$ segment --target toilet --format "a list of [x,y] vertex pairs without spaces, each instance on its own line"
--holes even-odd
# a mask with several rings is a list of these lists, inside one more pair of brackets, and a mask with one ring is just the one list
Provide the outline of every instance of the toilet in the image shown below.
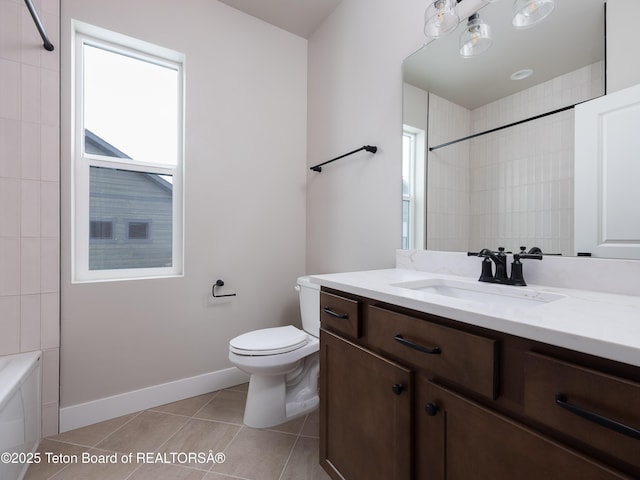
[[256,330],[234,337],[229,343],[229,361],[243,372],[250,374],[249,386],[243,422],[248,426],[256,428],[266,428],[281,424],[311,412],[318,406],[319,341],[320,319],[319,311],[320,295],[320,286],[310,282],[309,277],[299,277],[295,288],[299,293],[300,308],[303,331],[291,325]]

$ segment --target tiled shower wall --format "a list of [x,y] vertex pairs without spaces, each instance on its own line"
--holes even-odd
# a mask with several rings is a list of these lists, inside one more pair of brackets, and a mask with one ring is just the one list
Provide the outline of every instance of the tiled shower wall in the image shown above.
[[[453,145],[434,150],[427,153],[427,247],[432,250],[451,251],[468,251],[469,233],[469,189],[470,157],[469,142],[461,142]],[[433,94],[429,94],[429,103],[428,146],[435,146],[470,135],[471,111]]]
[[35,0],[34,4],[55,49],[52,53],[45,50],[35,25],[23,1],[19,0],[0,0],[0,356],[42,349],[42,413],[43,437],[58,432],[59,352],[59,253],[60,247],[59,178],[59,0]]
[[[428,249],[461,251],[502,246],[516,251],[520,245],[537,246],[549,253],[573,254],[573,182],[574,138],[573,109],[485,135],[429,153],[428,190],[429,194],[427,235]],[[451,121],[463,122],[464,114],[451,103],[431,95],[429,131],[446,131],[446,140],[463,137],[465,131],[476,133],[580,102],[603,94],[604,66],[599,62],[468,112],[469,128]],[[450,169],[463,165],[465,152],[458,146],[468,144],[468,170],[456,178],[441,173],[444,158]],[[439,144],[441,134],[428,140],[430,145]],[[468,228],[461,227],[461,220],[466,214]],[[468,188],[466,192],[461,189],[466,181]],[[433,126],[436,117],[441,127]],[[432,188],[438,197],[430,197]]]
[[[470,250],[503,246],[510,250],[518,250],[519,246],[539,246],[544,252],[573,255],[574,231],[573,201],[574,195],[574,110],[569,110],[494,133],[478,137],[471,141],[470,184]],[[601,61],[474,110],[471,115],[474,132],[482,131],[584,101],[603,94],[604,69]]]

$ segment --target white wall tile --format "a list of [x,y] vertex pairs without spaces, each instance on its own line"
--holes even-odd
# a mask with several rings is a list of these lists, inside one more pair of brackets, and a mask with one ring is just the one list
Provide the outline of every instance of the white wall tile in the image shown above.
[[0,118],[0,177],[4,177],[19,178],[20,174],[20,159],[21,155],[20,128],[20,122],[16,120]]
[[45,437],[57,435],[59,432],[59,407],[57,402],[52,404],[43,405],[42,410],[42,436]]
[[40,182],[32,180],[23,180],[21,183],[21,199],[20,203],[21,211],[21,237],[40,237],[41,223],[40,219],[41,211],[41,205]]
[[41,201],[40,209],[41,213],[41,233],[43,237],[59,237],[60,227],[60,201],[59,184],[56,182],[41,182],[40,187],[41,193],[40,197]]
[[41,69],[35,66],[23,64],[21,67],[21,80],[20,78],[21,92],[20,98],[21,106],[21,120],[28,122],[34,122],[39,123],[41,119]]
[[41,296],[41,349],[47,349],[56,348],[59,346],[60,336],[60,328],[59,313],[60,309],[59,296],[57,293],[43,293]]
[[20,239],[12,237],[0,237],[0,296],[13,295],[20,295]]
[[40,94],[41,102],[41,120],[43,125],[58,125],[59,119],[59,76],[58,71],[42,69],[41,74]]
[[[42,43],[40,35],[30,14],[26,6],[21,9],[20,29],[21,35],[20,39],[21,55],[21,62],[27,65],[31,65],[36,67],[40,67],[40,60],[41,58],[40,51]],[[39,7],[34,4],[35,5],[39,13]]]
[[20,256],[20,292],[24,295],[40,293],[40,277],[41,255],[40,246],[41,242],[40,238],[22,238],[20,243],[21,247]]
[[0,1],[0,55],[2,58],[16,62],[20,62],[20,5],[4,1]]
[[0,335],[0,355],[5,355],[19,352],[20,344],[20,296],[0,296],[0,324],[2,331],[2,335]]
[[39,287],[42,292],[52,293],[60,291],[60,243],[59,238],[42,237],[40,246],[41,248],[41,268],[39,273],[40,283]]
[[59,130],[57,125],[41,125],[41,137],[40,146],[41,150],[40,154],[41,160],[41,174],[40,178],[45,181],[58,182],[60,177],[59,144]]
[[43,436],[49,436],[58,433],[59,323],[59,140],[59,17],[60,1],[38,0],[34,2],[48,35],[57,48],[51,53],[43,49],[42,41],[23,0],[0,0],[0,355],[45,348],[43,379],[45,390],[42,413]]
[[40,294],[34,295],[21,295],[21,310],[20,314],[21,320],[20,343],[20,351],[28,351],[39,350],[41,343],[41,309]]
[[0,208],[0,236],[20,236],[20,180],[12,178],[0,178],[0,204],[3,208]]
[[52,404],[58,401],[59,368],[59,349],[51,349],[43,350],[42,361],[42,404]]
[[20,64],[16,62],[5,60],[0,57],[0,85],[3,85],[0,89],[0,118],[21,120],[21,109]]
[[22,122],[20,138],[21,144],[21,178],[28,179],[39,180],[41,175],[41,158],[41,138],[40,127],[39,123]]

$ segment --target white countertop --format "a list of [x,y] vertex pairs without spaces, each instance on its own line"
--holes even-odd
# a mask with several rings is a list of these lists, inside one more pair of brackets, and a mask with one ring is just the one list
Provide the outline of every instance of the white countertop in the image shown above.
[[[393,269],[342,273],[311,276],[311,282],[349,293],[486,328],[634,365],[640,367],[640,297],[528,284],[526,287],[498,287],[502,289],[518,289],[517,294],[521,295],[524,290],[562,295],[562,297],[551,302],[522,307],[496,308],[496,304],[475,302],[393,285],[400,283],[437,279],[478,284],[476,278],[397,268]],[[494,285],[481,283],[490,289]]]

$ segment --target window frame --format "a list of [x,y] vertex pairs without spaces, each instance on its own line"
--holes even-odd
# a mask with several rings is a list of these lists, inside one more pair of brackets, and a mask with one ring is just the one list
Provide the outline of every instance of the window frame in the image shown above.
[[[80,22],[73,21],[72,73],[72,208],[71,217],[72,233],[71,250],[73,283],[138,279],[163,278],[183,275],[184,240],[183,217],[184,141],[184,55],[174,51]],[[85,44],[176,70],[178,74],[178,90],[176,94],[178,105],[178,144],[176,165],[159,164],[86,153],[85,148],[83,90],[83,48]],[[172,176],[172,267],[136,268],[89,270],[90,222],[90,167],[100,167]]]
[[[410,190],[408,194],[402,193],[402,202],[408,204],[409,208],[406,229],[403,215],[402,235],[401,240],[403,248],[416,249],[426,249],[426,241],[427,191],[426,193],[427,170],[426,131],[403,123],[403,183],[405,174],[407,174],[407,182]],[[405,151],[405,138],[409,139],[409,151]]]

